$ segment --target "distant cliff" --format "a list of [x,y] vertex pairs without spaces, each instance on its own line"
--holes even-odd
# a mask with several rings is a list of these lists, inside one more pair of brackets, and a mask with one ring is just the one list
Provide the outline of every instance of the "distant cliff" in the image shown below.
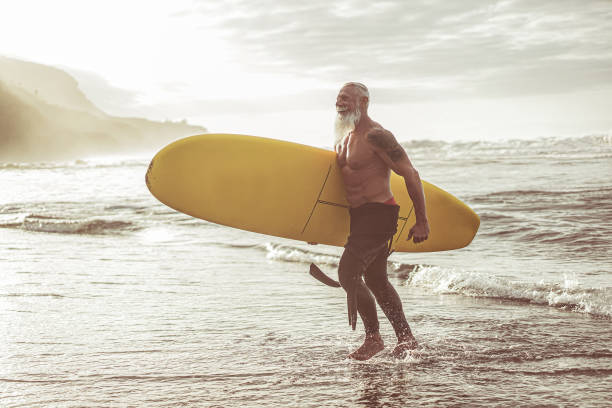
[[0,57],[0,161],[36,161],[81,158],[86,156],[149,150],[156,148],[176,138],[206,132],[205,128],[181,122],[159,122],[137,118],[127,118],[108,115],[99,109],[81,92],[75,79],[62,70],[44,65]]

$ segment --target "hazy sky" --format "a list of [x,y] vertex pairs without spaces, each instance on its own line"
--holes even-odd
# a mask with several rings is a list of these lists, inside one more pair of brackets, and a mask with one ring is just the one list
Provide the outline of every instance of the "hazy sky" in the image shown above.
[[236,132],[287,139],[315,145],[330,144],[336,92],[347,81],[363,81],[371,90],[371,115],[401,139],[488,139],[547,136],[575,136],[612,130],[612,1],[579,0],[453,1],[370,1],[226,0],[110,1],[23,0],[0,2],[0,54],[66,68],[80,81],[83,90],[99,107],[112,114],[144,116],[157,119],[187,119],[219,132]]

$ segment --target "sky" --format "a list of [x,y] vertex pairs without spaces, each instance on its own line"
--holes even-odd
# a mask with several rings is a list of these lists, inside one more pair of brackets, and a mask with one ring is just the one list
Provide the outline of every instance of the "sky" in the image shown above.
[[56,66],[71,72],[91,101],[110,114],[165,120],[187,120],[216,132],[252,134],[326,147],[332,144],[335,97],[341,85],[349,81],[363,82],[370,88],[370,115],[402,141],[419,139],[468,140],[577,136],[612,132],[612,0],[553,0],[457,1],[439,0],[340,1],[318,0],[198,0],[142,1],[0,0],[0,55]]

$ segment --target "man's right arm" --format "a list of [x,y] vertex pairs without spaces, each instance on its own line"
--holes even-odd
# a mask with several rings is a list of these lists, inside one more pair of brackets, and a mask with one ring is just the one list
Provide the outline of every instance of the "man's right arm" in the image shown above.
[[424,192],[419,174],[410,161],[407,154],[401,145],[397,141],[391,132],[381,128],[375,128],[368,133],[367,138],[374,150],[393,171],[404,178],[406,187],[414,206],[416,222],[408,234],[408,240],[414,237],[414,242],[417,243],[427,240],[429,233],[429,228],[426,211]]

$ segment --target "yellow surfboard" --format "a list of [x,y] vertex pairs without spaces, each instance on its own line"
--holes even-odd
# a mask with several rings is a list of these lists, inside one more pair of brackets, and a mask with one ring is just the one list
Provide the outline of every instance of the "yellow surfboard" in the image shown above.
[[[146,175],[146,182],[150,191],[159,201],[180,212],[215,223],[264,234],[304,241],[337,246],[344,246],[349,232],[348,205],[340,172],[333,151],[274,139],[232,134],[206,134],[185,138],[171,143],[156,154],[151,162]],[[391,187],[400,209],[398,228],[391,247],[397,252],[426,252],[456,249],[468,245],[476,234],[480,223],[479,218],[470,208],[452,195],[429,183],[423,181],[430,232],[429,240],[419,244],[406,240],[408,233],[415,221],[414,209],[402,178],[392,172]]]

